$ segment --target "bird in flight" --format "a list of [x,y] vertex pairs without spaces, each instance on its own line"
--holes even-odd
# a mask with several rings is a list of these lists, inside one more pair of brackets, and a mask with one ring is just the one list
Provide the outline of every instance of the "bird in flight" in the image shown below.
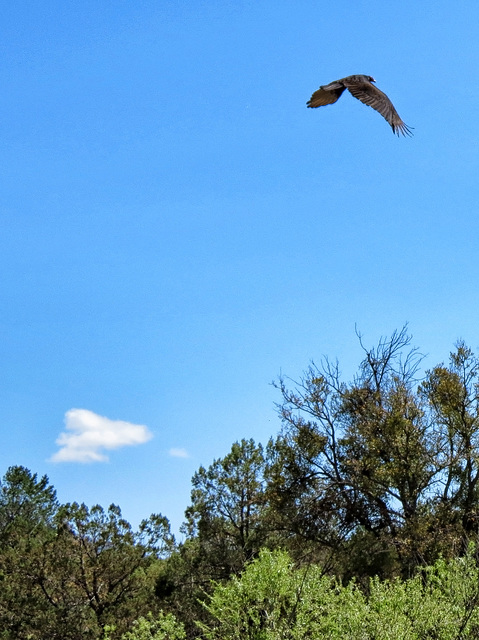
[[335,103],[346,89],[356,98],[365,104],[370,106],[381,114],[391,126],[394,133],[411,136],[412,134],[411,128],[406,125],[400,117],[388,96],[373,84],[375,81],[373,77],[365,75],[351,75],[322,86],[314,92],[307,104],[308,107],[313,108]]

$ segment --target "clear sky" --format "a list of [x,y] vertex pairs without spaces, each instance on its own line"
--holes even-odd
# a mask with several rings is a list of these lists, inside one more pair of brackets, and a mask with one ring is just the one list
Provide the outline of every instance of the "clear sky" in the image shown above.
[[[280,399],[270,383],[282,372],[294,378],[322,355],[339,358],[346,378],[352,376],[362,355],[354,332],[357,324],[368,347],[406,322],[429,367],[445,360],[459,337],[476,350],[479,343],[479,227],[477,207],[479,186],[479,5],[476,0],[460,1],[241,0],[18,1],[0,6],[0,275],[0,362],[1,476],[10,465],[20,464],[51,479],[61,500],[120,505],[126,518],[135,525],[153,512],[162,512],[177,530],[188,502],[193,471],[226,454],[235,440],[251,437],[264,443],[281,428],[273,404]],[[397,138],[380,115],[345,93],[337,104],[312,111],[304,105],[318,85],[355,73],[372,75],[414,133],[413,139]]]

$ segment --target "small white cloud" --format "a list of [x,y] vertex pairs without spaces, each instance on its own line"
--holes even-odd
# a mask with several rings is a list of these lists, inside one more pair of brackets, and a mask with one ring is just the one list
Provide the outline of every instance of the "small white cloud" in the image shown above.
[[169,455],[173,457],[184,458],[188,458],[190,457],[187,451],[183,448],[171,448],[169,451]]
[[55,443],[61,448],[49,459],[54,462],[79,462],[84,463],[108,461],[108,457],[103,451],[112,450],[127,446],[142,444],[150,440],[154,436],[145,425],[140,425],[118,420],[112,420],[85,409],[71,409],[65,413],[65,431],[60,434]]

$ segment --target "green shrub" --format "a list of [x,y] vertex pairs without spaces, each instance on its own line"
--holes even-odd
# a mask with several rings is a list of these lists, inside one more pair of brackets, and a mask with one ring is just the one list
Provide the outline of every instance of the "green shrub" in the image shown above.
[[[186,636],[182,623],[178,622],[173,614],[160,612],[159,616],[155,618],[150,614],[146,617],[141,617],[134,622],[132,630],[125,632],[122,636],[122,640],[184,640]],[[103,640],[110,640],[110,631],[114,631],[114,627],[106,627]]]
[[226,584],[217,584],[213,593],[204,605],[212,619],[211,624],[198,624],[207,640],[377,640],[476,640],[479,636],[479,573],[475,559],[474,550],[472,546],[467,555],[448,562],[441,560],[409,580],[382,581],[377,578],[371,580],[368,597],[353,581],[345,587],[332,578],[322,575],[320,567],[313,565],[307,568],[295,569],[288,555],[283,552],[262,551],[258,558],[247,567],[241,576],[232,578]]

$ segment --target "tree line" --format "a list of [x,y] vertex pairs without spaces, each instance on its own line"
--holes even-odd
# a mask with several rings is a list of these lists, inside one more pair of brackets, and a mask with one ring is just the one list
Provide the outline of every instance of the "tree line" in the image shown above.
[[[479,521],[479,358],[461,340],[446,362],[424,371],[422,358],[405,326],[369,349],[358,336],[364,354],[354,379],[344,382],[338,362],[326,359],[310,366],[297,381],[282,376],[276,382],[281,431],[264,446],[249,438],[233,444],[230,453],[193,474],[190,506],[186,509],[180,544],[175,541],[165,516],[153,515],[141,523],[137,532],[122,518],[120,508],[59,503],[47,477],[39,478],[25,467],[9,467],[0,486],[0,630],[0,639],[47,638],[77,639],[233,637],[264,638],[309,637],[304,621],[296,628],[292,623],[303,609],[313,617],[317,601],[304,609],[308,583],[313,579],[329,593],[351,593],[351,607],[366,612],[377,589],[426,589],[428,576],[469,567],[465,580],[477,563],[471,544],[477,540]],[[288,564],[291,582],[286,592],[297,595],[273,614],[261,612],[260,604],[250,606],[250,619],[241,621],[241,633],[228,635],[220,612],[226,610],[227,589],[242,588],[250,572],[258,571],[256,593],[262,580],[279,588],[281,583],[272,577],[287,574],[273,563]],[[472,591],[455,620],[466,629],[477,629],[474,614],[479,596]],[[289,619],[290,635],[275,635],[268,625],[274,617],[278,630]],[[370,630],[356,637],[375,637]]]

